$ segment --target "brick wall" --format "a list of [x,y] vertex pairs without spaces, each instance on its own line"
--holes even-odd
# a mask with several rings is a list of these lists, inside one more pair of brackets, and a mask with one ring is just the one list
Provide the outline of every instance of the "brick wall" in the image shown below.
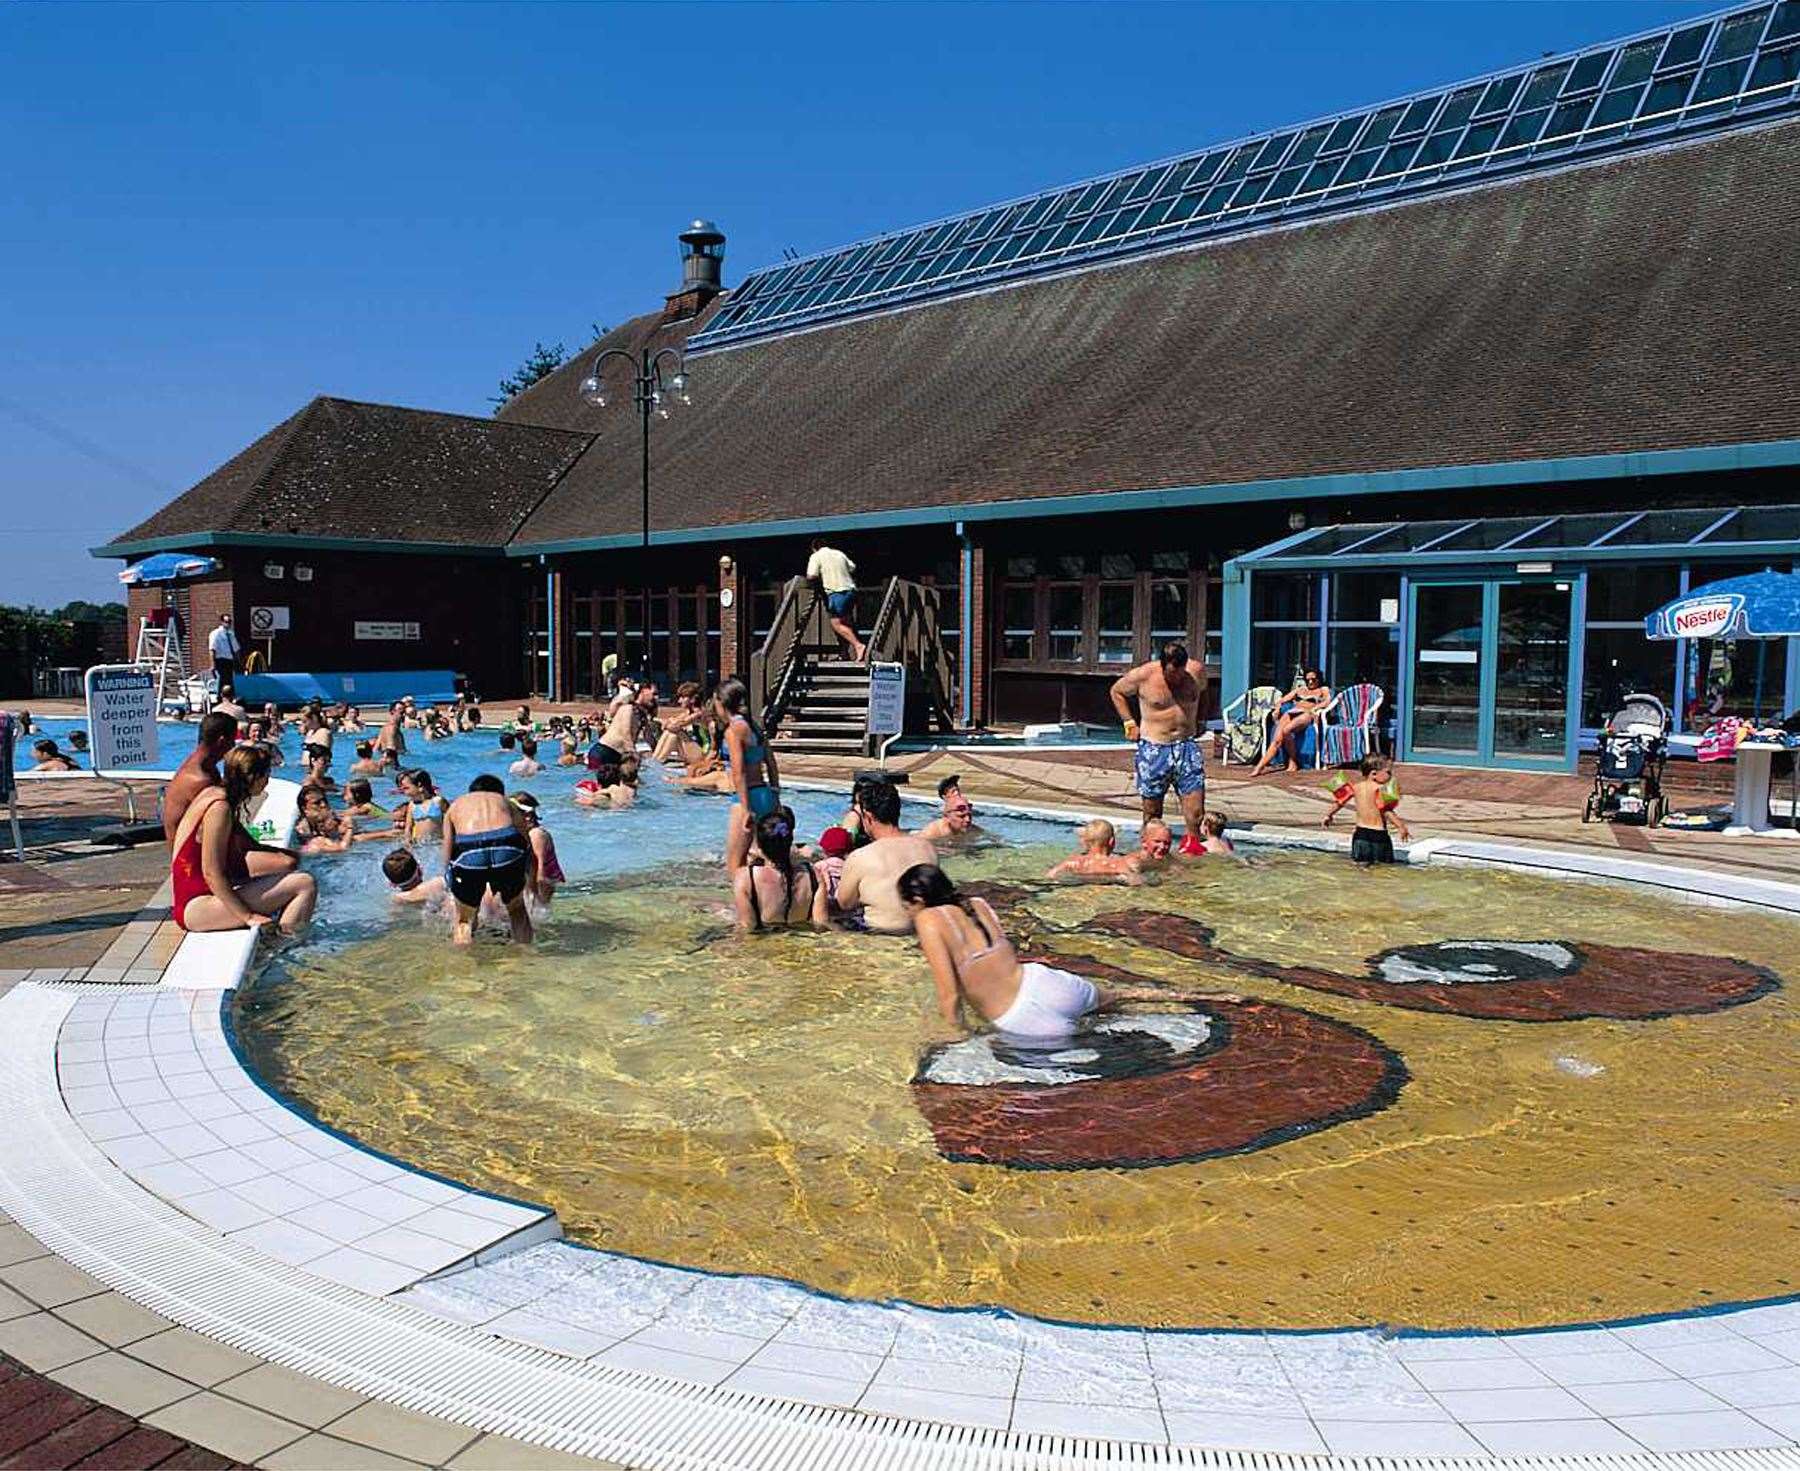
[[243,652],[247,653],[254,646],[248,638],[244,612],[235,605],[236,582],[228,574],[187,584],[189,620],[185,633],[189,666],[195,672],[211,672],[211,659],[207,639],[223,614],[231,612]]
[[[745,603],[748,584],[738,563],[730,557],[721,557],[719,562],[720,610],[720,679],[747,674],[747,668],[742,656],[740,615],[746,614]],[[723,595],[727,590],[731,593],[729,608]]]

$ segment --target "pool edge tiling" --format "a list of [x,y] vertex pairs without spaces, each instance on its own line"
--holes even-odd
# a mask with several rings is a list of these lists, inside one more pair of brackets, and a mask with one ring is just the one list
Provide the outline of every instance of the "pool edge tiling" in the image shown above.
[[[1476,1456],[1594,1453],[1654,1465],[1657,1452],[1701,1453],[1685,1465],[1800,1465],[1800,1301],[1781,1301],[1523,1333],[1234,1332],[1080,1328],[993,1312],[845,1301],[773,1281],[670,1268],[505,1231],[506,1255],[480,1263],[477,1247],[435,1267],[421,1256],[409,1280],[307,1269],[369,1235],[369,1216],[343,1197],[429,1179],[309,1123],[248,1073],[220,1029],[220,1006],[250,955],[203,991],[25,982],[0,1001],[0,1099],[17,1125],[0,1144],[0,1204],[48,1245],[118,1290],[196,1330],[328,1381],[487,1430],[644,1466],[909,1465],[1227,1465],[1249,1451],[1276,1465],[1291,1455]],[[173,1121],[180,1098],[223,1099],[307,1157],[257,1162],[262,1180],[302,1171],[314,1190],[303,1210],[326,1243],[228,1223],[211,1198],[245,1169],[201,1118]],[[1800,910],[1800,887],[1741,881],[1658,865],[1645,880],[1704,899]],[[1414,854],[1415,859],[1552,865],[1563,854],[1459,842]],[[121,1076],[67,1072],[106,1062],[117,1040]]]

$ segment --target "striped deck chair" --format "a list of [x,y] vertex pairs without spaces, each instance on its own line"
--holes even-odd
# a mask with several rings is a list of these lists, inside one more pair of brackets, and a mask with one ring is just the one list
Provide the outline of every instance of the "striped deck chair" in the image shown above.
[[1268,741],[1270,719],[1278,705],[1281,692],[1274,686],[1251,687],[1221,711],[1224,728],[1224,764],[1234,761],[1252,765],[1260,758]]
[[1317,727],[1318,737],[1316,745],[1318,767],[1344,765],[1359,760],[1373,751],[1377,717],[1385,698],[1384,691],[1375,684],[1359,683],[1342,688],[1326,708]]

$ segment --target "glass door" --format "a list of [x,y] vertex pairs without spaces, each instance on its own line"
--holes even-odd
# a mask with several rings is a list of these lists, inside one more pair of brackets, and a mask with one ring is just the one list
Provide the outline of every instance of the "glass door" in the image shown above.
[[1495,689],[1492,704],[1492,752],[1495,757],[1561,763],[1568,753],[1570,680],[1571,584],[1531,583],[1499,583],[1496,589]]
[[1405,757],[1455,764],[1572,768],[1571,672],[1579,653],[1572,648],[1574,595],[1571,582],[1513,581],[1414,583],[1412,590],[1409,705],[1404,745]]
[[1481,758],[1484,619],[1485,587],[1480,583],[1417,584],[1412,620],[1413,648],[1408,754],[1477,759]]

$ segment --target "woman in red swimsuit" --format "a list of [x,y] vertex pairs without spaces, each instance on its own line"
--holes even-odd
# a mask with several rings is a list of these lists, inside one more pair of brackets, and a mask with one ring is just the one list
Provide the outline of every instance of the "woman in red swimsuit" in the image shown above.
[[171,870],[174,921],[187,932],[207,932],[259,927],[275,920],[284,934],[295,934],[309,922],[316,902],[316,885],[312,875],[296,871],[250,878],[240,846],[233,843],[251,802],[267,787],[271,763],[267,748],[246,746],[232,749],[221,763],[222,785],[201,790],[183,814],[174,836]]

